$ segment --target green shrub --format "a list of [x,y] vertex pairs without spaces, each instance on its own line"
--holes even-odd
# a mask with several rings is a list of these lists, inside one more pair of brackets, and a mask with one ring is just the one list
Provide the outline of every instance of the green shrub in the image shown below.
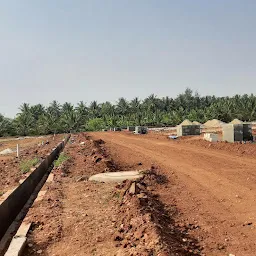
[[104,127],[105,129],[105,123],[103,119],[101,118],[96,118],[89,120],[87,124],[86,129],[89,131],[98,131],[103,129]]
[[20,164],[20,168],[22,173],[24,174],[29,172],[31,168],[37,165],[39,161],[39,159],[35,158],[34,159],[26,160],[22,161]]
[[59,156],[57,160],[54,162],[54,166],[57,167],[61,166],[65,161],[69,159],[69,156],[66,155],[62,152]]

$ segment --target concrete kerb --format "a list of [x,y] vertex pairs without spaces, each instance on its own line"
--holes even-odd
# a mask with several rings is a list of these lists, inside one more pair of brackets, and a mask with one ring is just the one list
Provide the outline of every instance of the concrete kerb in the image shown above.
[[22,255],[22,251],[23,251],[26,245],[26,243],[27,237],[23,237],[23,236],[21,237],[16,237],[12,239],[14,240],[12,240],[10,245],[6,253],[5,252],[5,256],[20,256]]
[[36,199],[35,199],[34,203],[41,201],[44,197],[47,191],[45,190],[41,191],[39,191],[39,192]]
[[9,196],[9,195],[13,193],[13,192],[17,187],[14,188],[9,190],[3,194],[0,198],[0,206],[1,204],[1,203],[5,201]]
[[31,226],[31,223],[25,223],[23,222],[19,228],[16,234],[13,238],[9,247],[6,253],[5,252],[5,256],[17,256],[21,255],[23,250],[25,247],[27,238],[27,234]]

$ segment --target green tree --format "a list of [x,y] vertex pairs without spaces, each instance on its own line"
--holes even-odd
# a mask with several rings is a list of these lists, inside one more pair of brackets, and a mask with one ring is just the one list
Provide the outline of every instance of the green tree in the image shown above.
[[11,135],[15,135],[15,128],[13,126],[12,120],[4,117],[4,116],[0,114],[0,137]]
[[105,124],[103,119],[101,118],[96,118],[89,120],[89,121],[87,125],[87,130],[92,131],[97,131],[101,130],[105,128]]
[[119,117],[120,121],[120,125],[123,126],[127,126],[129,124],[130,110],[128,102],[125,98],[122,97],[118,100],[116,108],[116,112]]
[[58,102],[54,100],[49,106],[46,111],[46,113],[43,119],[47,119],[47,125],[46,125],[50,133],[54,133],[63,132],[63,128],[62,130],[60,124],[61,110],[61,106]]
[[30,104],[24,103],[19,108],[21,112],[17,114],[17,116],[14,123],[18,134],[25,136],[29,135],[33,129],[34,124],[35,126],[35,121],[31,112],[31,110],[29,105]]
[[122,97],[114,104],[109,102],[105,102],[98,104],[97,101],[92,101],[88,108],[83,101],[79,102],[76,107],[67,102],[61,106],[57,101],[53,101],[46,107],[41,104],[31,105],[25,103],[20,106],[20,111],[13,120],[4,117],[0,114],[0,136],[3,136],[16,134],[21,135],[59,133],[72,131],[97,130],[108,127],[132,125],[144,125],[155,126],[176,125],[187,118],[193,121],[203,122],[215,118],[223,121],[228,122],[235,118],[238,118],[244,121],[256,121],[256,96],[252,94],[236,95],[232,97],[201,96],[197,93],[188,88],[182,93],[175,98],[167,97],[160,98],[153,94],[141,101],[136,97],[130,101]]
[[90,103],[89,110],[90,119],[93,119],[99,117],[100,109],[98,104],[97,101],[93,101]]

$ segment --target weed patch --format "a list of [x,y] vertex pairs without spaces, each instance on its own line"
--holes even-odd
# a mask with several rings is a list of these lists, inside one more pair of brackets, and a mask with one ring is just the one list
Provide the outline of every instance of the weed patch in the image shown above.
[[31,168],[37,165],[39,161],[39,159],[35,158],[34,159],[26,160],[22,161],[20,164],[20,168],[22,173],[24,174],[29,172]]
[[69,159],[69,156],[66,155],[62,152],[59,156],[59,158],[54,162],[54,166],[57,167],[61,166],[63,163]]

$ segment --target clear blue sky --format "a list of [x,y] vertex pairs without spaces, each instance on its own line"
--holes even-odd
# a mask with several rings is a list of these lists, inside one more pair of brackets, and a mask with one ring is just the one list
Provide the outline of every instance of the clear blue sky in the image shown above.
[[198,90],[200,94],[230,95],[246,93],[256,93],[256,14],[256,0],[142,0],[46,0],[42,1],[24,0],[11,0],[0,3],[0,81],[1,97],[0,112],[11,117],[18,111],[18,107],[24,102],[32,104],[41,103],[46,104],[55,99],[62,103],[66,101],[74,103],[83,100],[88,103],[95,99],[99,102],[108,100],[114,102],[120,97],[131,99],[138,95],[141,99],[154,92],[158,97],[167,96],[174,97],[188,87]]

